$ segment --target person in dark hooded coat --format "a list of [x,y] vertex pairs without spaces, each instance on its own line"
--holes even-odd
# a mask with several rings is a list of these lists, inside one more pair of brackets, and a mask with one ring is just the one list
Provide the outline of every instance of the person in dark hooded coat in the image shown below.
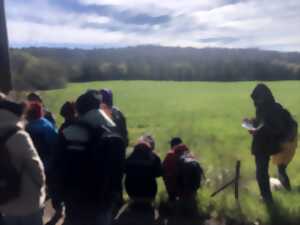
[[[262,198],[268,203],[272,203],[273,201],[272,194],[270,188],[268,169],[271,156],[280,153],[282,150],[282,144],[285,143],[297,135],[297,124],[288,111],[275,101],[275,99],[270,89],[264,84],[258,84],[253,91],[251,95],[256,109],[256,116],[253,122],[255,129],[252,133],[253,137],[252,144],[252,153],[255,157],[256,167],[256,176]],[[286,165],[278,165],[279,177],[283,185],[288,189],[290,189],[289,179],[286,173]]]

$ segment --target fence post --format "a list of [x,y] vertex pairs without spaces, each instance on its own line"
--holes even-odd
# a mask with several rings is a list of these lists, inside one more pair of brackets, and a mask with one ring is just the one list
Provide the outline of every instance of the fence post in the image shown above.
[[239,198],[239,188],[240,172],[241,162],[239,161],[237,161],[236,166],[236,170],[235,185],[235,198],[238,202]]

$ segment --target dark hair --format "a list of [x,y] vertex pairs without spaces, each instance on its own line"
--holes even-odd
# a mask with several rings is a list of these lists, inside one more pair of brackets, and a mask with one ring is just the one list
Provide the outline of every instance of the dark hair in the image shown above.
[[38,93],[32,92],[27,95],[27,100],[30,101],[36,101],[42,103],[43,102],[41,97]]
[[175,146],[183,143],[182,139],[179,137],[175,137],[173,138],[172,138],[170,142],[171,148],[173,148]]
[[76,110],[75,103],[73,102],[68,101],[64,103],[60,110],[60,115],[66,119],[70,118],[74,118],[76,115]]
[[76,104],[76,109],[79,115],[82,115],[94,109],[99,109],[101,101],[101,97],[99,93],[99,91],[93,90],[89,90],[84,94],[78,97],[78,98],[75,104]]
[[109,89],[102,89],[101,88],[100,93],[102,97],[102,102],[111,107],[113,106],[113,94],[111,90]]

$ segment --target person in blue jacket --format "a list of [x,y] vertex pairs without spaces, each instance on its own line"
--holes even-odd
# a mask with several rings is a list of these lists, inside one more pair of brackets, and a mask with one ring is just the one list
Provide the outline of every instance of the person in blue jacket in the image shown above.
[[53,151],[55,147],[57,141],[58,135],[56,130],[53,124],[43,116],[43,108],[41,104],[37,102],[33,102],[29,104],[26,118],[28,122],[26,126],[26,130],[30,135],[36,148],[41,159],[44,165],[47,174],[49,166]]

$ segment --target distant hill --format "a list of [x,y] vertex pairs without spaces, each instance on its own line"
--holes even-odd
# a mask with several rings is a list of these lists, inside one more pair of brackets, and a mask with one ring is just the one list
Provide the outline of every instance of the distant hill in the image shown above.
[[139,46],[137,47],[86,50],[80,49],[48,48],[34,48],[10,49],[11,55],[11,61],[15,87],[19,89],[48,89],[64,87],[67,82],[83,82],[99,80],[164,80],[187,81],[237,81],[260,80],[300,80],[300,53],[293,52],[287,53],[272,51],[267,51],[256,49],[239,49],[205,48],[201,49],[191,48],[182,48],[151,46]]

